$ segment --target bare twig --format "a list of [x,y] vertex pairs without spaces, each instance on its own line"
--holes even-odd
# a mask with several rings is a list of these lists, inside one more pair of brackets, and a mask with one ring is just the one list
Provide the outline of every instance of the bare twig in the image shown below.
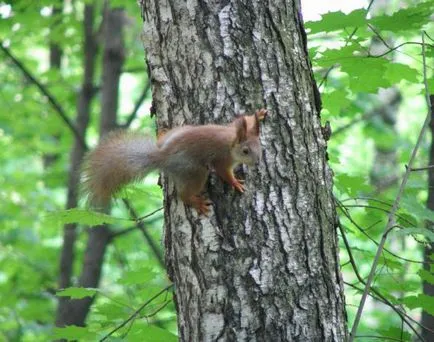
[[[146,229],[145,225],[144,225],[143,221],[139,220],[139,219],[136,212],[127,199],[123,199],[123,201],[130,214],[131,217],[136,220],[137,227],[142,233],[146,241],[154,254],[160,265],[164,270],[165,267],[164,260],[160,250]],[[160,208],[153,212],[147,215],[151,215],[160,210],[162,209]]]
[[[345,205],[346,208],[366,208],[373,209],[384,212],[388,214],[392,213],[391,212],[391,210],[371,205],[358,204],[356,205]],[[395,216],[397,217],[408,224],[414,227],[414,225],[407,219],[401,215],[400,215],[395,212],[394,215]]]
[[154,316],[159,312],[163,310],[170,302],[171,304],[171,300],[166,300],[163,304],[159,306],[156,310],[149,314],[141,316],[140,318],[146,318],[146,319],[150,318]]
[[136,318],[143,309],[154,300],[164,293],[170,290],[173,286],[173,284],[171,284],[163,289],[140,306],[132,315],[102,338],[100,341],[101,342],[106,340],[117,331],[123,327],[127,324],[132,320]]
[[330,66],[325,73],[321,81],[318,86],[319,89],[326,81],[330,72],[336,67],[339,65],[335,64],[331,66]]
[[[388,216],[388,221],[377,250],[367,281],[353,325],[349,339],[349,342],[353,341],[356,335],[357,330],[364,307],[367,295],[370,290],[375,272],[387,238],[387,235],[390,230],[395,224],[395,213],[397,212],[401,198],[410,174],[409,168],[410,170],[412,168],[415,158],[430,122],[431,118],[431,112],[429,110],[420,132],[415,146],[413,150],[408,164],[408,168],[404,174],[401,184],[392,207]],[[426,71],[426,61],[424,33],[422,33],[422,41],[423,73],[427,103],[428,109],[430,109],[430,102]]]
[[[407,314],[401,311],[377,290],[373,287],[370,291],[380,298],[382,302],[392,308],[401,318],[418,337],[420,337],[420,335],[416,329],[412,325],[408,320]],[[344,230],[339,223],[339,229],[341,233],[345,247],[349,256],[349,260],[353,268],[355,274],[357,278],[362,284],[366,284],[365,280],[361,276],[359,272],[354,258],[352,254],[351,249]]]
[[125,124],[121,126],[124,128],[128,128],[137,115],[139,109],[145,99],[147,94],[149,91],[151,87],[151,83],[149,79],[148,80],[138,100],[137,101],[133,110],[129,116]]
[[28,80],[34,84],[40,90],[42,94],[46,96],[49,102],[58,114],[68,127],[73,133],[76,138],[80,143],[84,149],[87,149],[87,146],[83,137],[75,126],[72,122],[68,117],[64,109],[56,99],[46,87],[40,83],[24,65],[4,46],[2,41],[0,41],[0,48],[10,59],[22,72]]
[[427,36],[430,40],[434,42],[434,40],[425,30],[424,32],[425,36]]
[[418,171],[425,171],[430,169],[434,169],[434,165],[429,165],[425,167],[413,168],[409,168],[410,173],[411,172]]
[[[137,226],[132,226],[134,227],[127,228],[123,230],[115,232],[114,231],[111,235],[111,238],[116,238],[136,230],[140,228]],[[136,222],[140,222],[162,210],[165,207],[161,207],[141,217],[136,218],[132,218],[130,219]]]
[[147,218],[164,209],[164,207],[161,207],[141,217],[137,217],[136,220],[137,221],[143,221]]
[[[349,219],[351,223],[371,241],[378,246],[380,244],[368,234],[366,232],[370,227],[364,229],[357,223],[354,220],[348,212],[345,207],[342,206],[342,204],[338,204],[339,207],[342,211],[344,215],[345,216]],[[384,248],[384,251],[396,258],[407,262],[419,264],[428,263],[425,261],[420,261],[406,258],[399,256],[388,249]],[[393,227],[397,227],[399,226],[395,226]],[[432,263],[434,264],[434,260]],[[377,224],[378,222],[374,223]]]

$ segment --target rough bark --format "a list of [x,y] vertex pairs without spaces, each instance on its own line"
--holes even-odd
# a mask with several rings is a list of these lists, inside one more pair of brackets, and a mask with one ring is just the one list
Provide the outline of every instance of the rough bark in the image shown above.
[[[422,330],[422,336],[427,341],[434,341],[434,316],[425,311],[422,311],[421,323],[424,328]],[[431,121],[430,125],[431,135],[431,145],[429,157],[429,165],[434,165],[434,95],[430,95],[431,105]],[[427,207],[432,210],[434,210],[434,173],[433,169],[428,169],[428,192]],[[431,272],[433,259],[432,259],[434,247],[434,243],[431,243],[424,248],[424,269]],[[427,281],[423,281],[423,293],[434,298],[434,285]],[[432,230],[434,226],[432,222],[427,222],[427,228]]]
[[[84,137],[89,122],[91,101],[94,95],[94,86],[93,82],[97,50],[97,44],[93,30],[94,16],[94,9],[92,5],[86,5],[84,9],[84,68],[83,81],[77,103],[77,112],[76,127],[80,134]],[[61,256],[59,270],[59,288],[65,288],[71,286],[72,269],[74,261],[74,250],[76,238],[76,224],[68,224],[64,225],[63,246]],[[81,162],[86,151],[83,145],[76,138],[71,152],[66,209],[75,208],[78,202],[78,192]],[[71,301],[66,298],[60,297],[56,315],[56,326],[62,326],[70,323],[70,307]]]
[[325,158],[326,146],[322,136],[318,111],[318,99],[308,58],[299,1],[204,1],[159,1],[141,0],[144,22],[144,42],[153,85],[153,110],[157,115],[159,128],[187,123],[228,122],[238,113],[266,106],[270,114],[262,129],[263,160],[259,168],[247,173],[241,172],[246,178],[247,192],[243,195],[237,194],[212,176],[207,192],[213,201],[213,214],[208,218],[200,218],[176,199],[174,187],[166,181],[165,194],[166,221],[165,232],[166,260],[170,278],[175,282],[179,334],[181,341],[344,341],[347,335],[342,281],[339,268],[335,210],[332,195],[332,175]]

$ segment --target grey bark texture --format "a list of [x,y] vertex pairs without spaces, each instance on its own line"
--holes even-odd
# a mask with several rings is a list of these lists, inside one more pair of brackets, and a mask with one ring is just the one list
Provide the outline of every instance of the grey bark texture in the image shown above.
[[326,144],[321,133],[317,93],[308,57],[299,1],[166,1],[140,0],[145,29],[143,37],[153,89],[153,110],[160,128],[184,124],[230,122],[237,113],[251,112],[262,107],[267,108],[270,114],[262,127],[261,142],[264,150],[261,165],[247,173],[243,168],[237,175],[246,178],[247,192],[241,196],[212,176],[207,192],[213,203],[212,213],[208,218],[199,216],[176,199],[176,192],[170,181],[164,180],[166,217],[165,234],[166,259],[169,275],[175,284],[180,341],[344,341],[347,335],[343,288],[339,267],[337,235],[335,228],[336,216],[332,194],[332,175],[326,161]]

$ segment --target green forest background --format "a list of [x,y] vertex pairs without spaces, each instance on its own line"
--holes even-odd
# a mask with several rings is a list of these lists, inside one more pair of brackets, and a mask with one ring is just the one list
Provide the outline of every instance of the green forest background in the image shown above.
[[[0,1],[0,69],[2,110],[0,116],[0,341],[45,341],[56,338],[98,341],[142,307],[136,316],[114,335],[133,341],[176,341],[176,316],[170,290],[162,291],[170,285],[164,270],[162,240],[162,195],[157,174],[148,176],[145,181],[127,188],[125,192],[137,215],[135,219],[120,198],[115,202],[110,215],[88,212],[83,199],[76,210],[65,207],[74,134],[66,122],[76,123],[78,97],[83,84],[84,66],[84,16],[86,5],[94,7],[92,28],[96,38],[94,87],[92,91],[91,114],[85,137],[86,144],[91,148],[98,142],[103,39],[100,34],[105,3],[101,1]],[[305,23],[311,60],[322,99],[322,121],[332,132],[328,145],[329,162],[334,172],[335,192],[341,224],[338,233],[340,240],[340,258],[345,286],[346,305],[350,329],[379,243],[390,215],[394,220],[375,274],[372,289],[357,333],[363,341],[384,339],[407,341],[420,337],[422,311],[434,316],[434,297],[423,291],[422,283],[434,285],[434,276],[430,266],[434,215],[434,181],[428,182],[434,163],[431,117],[426,99],[434,90],[433,72],[434,52],[434,1],[388,1],[385,6],[376,6],[375,1],[347,14],[340,12],[327,13],[318,21]],[[123,30],[125,58],[119,86],[118,126],[155,133],[155,124],[149,113],[152,100],[141,37],[142,19],[136,1],[112,1],[107,6],[123,9],[125,20]],[[89,226],[110,222],[113,233],[104,261],[102,278],[98,289],[78,287]],[[79,298],[95,296],[85,327],[54,328],[58,297]],[[59,267],[64,224],[77,223],[77,236],[71,288],[58,290]],[[395,213],[392,209],[405,174],[409,177]],[[416,146],[418,150],[412,165],[408,163]],[[416,145],[425,122],[426,131]],[[148,303],[160,290],[162,295]]]

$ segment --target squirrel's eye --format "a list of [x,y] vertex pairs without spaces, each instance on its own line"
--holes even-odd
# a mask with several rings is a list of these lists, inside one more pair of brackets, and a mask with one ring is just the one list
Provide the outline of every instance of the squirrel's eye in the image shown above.
[[242,153],[246,155],[249,154],[249,149],[246,147],[245,146],[242,150]]

